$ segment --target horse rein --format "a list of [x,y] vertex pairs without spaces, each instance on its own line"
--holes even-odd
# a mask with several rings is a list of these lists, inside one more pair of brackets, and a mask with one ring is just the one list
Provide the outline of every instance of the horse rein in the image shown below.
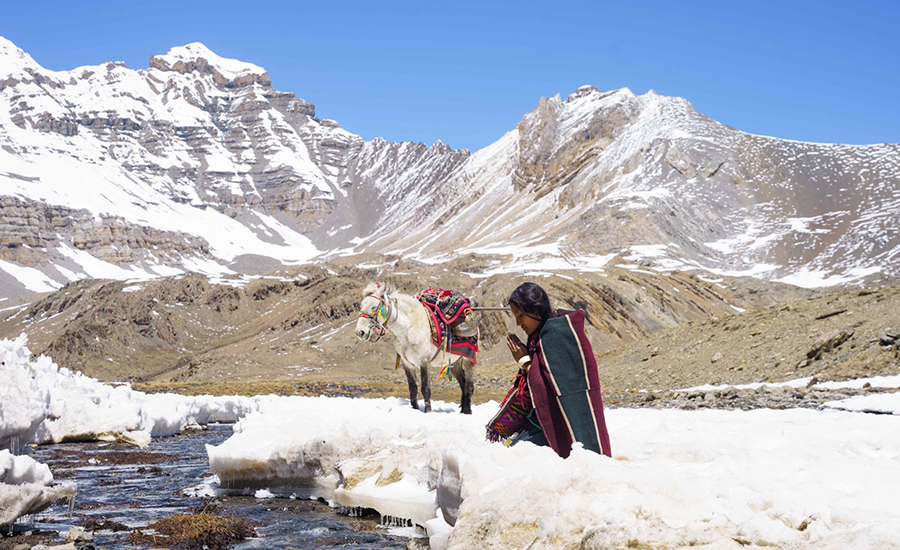
[[[390,297],[385,295],[381,296],[374,293],[370,293],[365,297],[373,297],[379,300],[379,306],[370,314],[360,311],[359,317],[371,320],[372,328],[377,337],[375,341],[376,342],[389,332],[391,327],[387,325],[394,313],[394,307]],[[383,320],[378,320],[379,314]],[[379,332],[375,332],[376,328]]]

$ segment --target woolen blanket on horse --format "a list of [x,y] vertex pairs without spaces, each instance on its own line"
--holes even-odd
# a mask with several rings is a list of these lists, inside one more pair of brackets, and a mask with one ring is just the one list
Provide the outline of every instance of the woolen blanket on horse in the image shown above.
[[434,288],[428,288],[418,293],[415,297],[426,308],[430,315],[432,334],[432,341],[437,348],[448,350],[450,354],[464,357],[470,360],[473,364],[476,363],[476,354],[479,350],[477,334],[473,336],[463,336],[453,333],[452,326],[464,321],[474,326],[474,316],[468,299],[460,292]]

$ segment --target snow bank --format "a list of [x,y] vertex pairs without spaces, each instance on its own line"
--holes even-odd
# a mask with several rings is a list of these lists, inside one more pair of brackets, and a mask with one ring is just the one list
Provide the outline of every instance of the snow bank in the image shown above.
[[454,433],[462,421],[467,427],[466,433],[484,429],[472,417],[459,415],[455,406],[433,402],[434,412],[428,415],[411,409],[406,400],[394,398],[372,400],[348,398],[312,398],[294,397],[266,401],[258,414],[250,414],[234,426],[235,435],[218,447],[207,446],[211,471],[218,475],[222,487],[262,487],[289,493],[299,490],[311,496],[322,496],[348,507],[363,506],[377,509],[384,515],[413,519],[422,523],[434,517],[436,509],[434,491],[429,486],[428,479],[436,465],[420,463],[441,448],[459,444],[459,434]]
[[900,415],[900,392],[887,393],[857,396],[825,403],[823,406],[841,410],[872,413]]
[[67,441],[88,441],[106,439],[120,439],[139,444],[146,444],[151,437],[176,434],[187,425],[214,422],[233,422],[250,411],[258,409],[260,401],[268,398],[157,395],[134,391],[128,385],[112,386],[57,366],[50,358],[42,356],[33,360],[22,336],[13,341],[0,339],[0,434],[0,449],[10,449],[14,452],[28,443],[40,444]]
[[75,494],[75,482],[53,483],[53,477],[48,466],[37,462],[26,456],[15,456],[3,449],[0,453],[0,527],[10,524],[23,515],[37,513],[49,507],[55,500],[65,497],[72,498]]
[[[780,387],[789,388],[804,388],[834,390],[841,389],[861,389],[867,385],[873,388],[900,388],[900,374],[890,376],[880,376],[865,378],[860,378],[838,382],[834,381],[819,382],[817,377],[813,376],[779,382],[763,382],[733,385],[729,384],[717,385],[705,385],[673,390],[677,392],[714,391],[720,391],[728,389],[745,390],[743,389],[757,390],[765,387],[772,388]],[[815,382],[811,384],[815,378]]]
[[475,407],[473,416],[458,415],[454,405],[435,403],[436,411],[427,415],[410,409],[404,399],[297,398],[270,402],[235,425],[235,435],[217,447],[208,447],[211,470],[219,476],[221,486],[250,486],[284,494],[304,491],[326,497],[343,506],[363,506],[426,526],[433,548],[543,548],[674,547],[738,548],[767,546],[801,548],[889,547],[900,540],[900,510],[893,504],[900,488],[900,418],[826,410],[746,411],[608,410],[608,420],[614,454],[612,460],[579,448],[565,461],[548,449],[526,444],[509,447],[484,442],[484,424],[496,410],[495,402]]

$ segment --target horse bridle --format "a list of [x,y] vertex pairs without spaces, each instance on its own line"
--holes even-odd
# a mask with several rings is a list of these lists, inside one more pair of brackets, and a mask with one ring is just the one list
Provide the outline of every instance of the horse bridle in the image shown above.
[[[393,304],[389,296],[370,293],[364,297],[373,297],[379,300],[379,304],[371,315],[360,310],[360,317],[370,320],[372,329],[377,337],[375,341],[379,340],[390,331],[392,324],[390,321],[395,312]],[[396,322],[396,316],[393,321]],[[378,320],[380,315],[381,321]]]

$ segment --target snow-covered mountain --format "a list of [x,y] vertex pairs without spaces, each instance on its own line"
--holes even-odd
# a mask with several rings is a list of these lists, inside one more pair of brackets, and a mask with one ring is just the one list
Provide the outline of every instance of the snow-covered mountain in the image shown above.
[[[334,224],[325,224],[340,204],[351,203],[365,215],[353,225],[357,233],[369,231],[378,214],[379,199],[360,192],[347,196],[350,188],[380,189],[396,183],[398,190],[442,178],[468,157],[468,151],[455,151],[442,144],[388,143],[380,139],[368,142],[340,128],[335,121],[317,119],[313,105],[291,94],[274,91],[267,73],[256,65],[221,58],[198,43],[172,49],[167,55],[151,57],[149,70],[133,71],[119,62],[61,72],[48,71],[7,40],[0,38],[0,223],[3,229],[0,239],[0,284],[9,294],[17,285],[33,291],[50,290],[70,280],[86,277],[134,278],[173,274],[184,270],[205,272],[256,271],[308,261],[335,237]],[[347,246],[348,236],[336,241]]]
[[877,272],[897,276],[900,251],[900,147],[896,145],[853,146],[800,143],[741,133],[699,114],[685,99],[620,90],[605,92],[586,85],[566,99],[546,99],[499,141],[473,154],[445,146],[365,140],[316,115],[313,104],[272,88],[269,75],[257,65],[221,58],[197,42],[151,58],[149,69],[135,71],[118,62],[60,72],[45,70],[26,53],[0,37],[0,295],[49,290],[83,277],[140,278],[194,271],[210,273],[268,271],[333,255],[363,252],[397,253],[431,262],[467,253],[485,254],[486,270],[602,269],[606,264],[747,274],[805,284],[839,283]]
[[[758,276],[806,285],[835,284],[879,272],[897,276],[900,264],[900,144],[862,146],[811,144],[746,134],[720,124],[698,113],[687,100],[650,93],[638,97],[627,89],[605,92],[586,85],[566,99],[546,98],[510,132],[492,146],[477,152],[443,185],[453,199],[418,222],[406,237],[395,233],[388,248],[421,254],[455,250],[519,254],[528,263],[535,248],[565,261],[556,265],[589,268],[617,253],[626,261],[648,264],[658,269],[701,268],[719,274]],[[404,207],[397,207],[393,217],[402,220]]]

